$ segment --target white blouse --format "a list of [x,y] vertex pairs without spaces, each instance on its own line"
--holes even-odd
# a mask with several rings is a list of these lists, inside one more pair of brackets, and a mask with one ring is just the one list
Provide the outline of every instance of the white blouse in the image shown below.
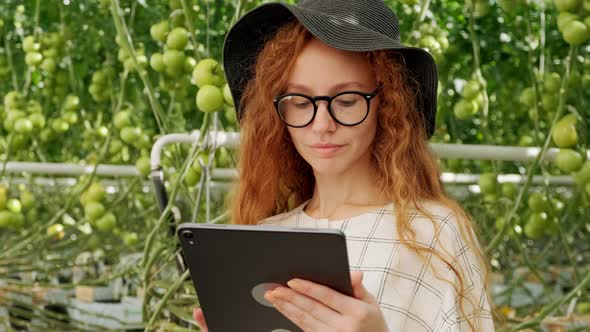
[[[315,219],[309,216],[303,211],[309,200],[288,212],[270,217],[262,221],[259,225],[340,229],[346,236],[349,263],[352,271],[363,270],[363,285],[378,301],[390,331],[437,331],[471,331],[466,321],[460,319],[457,292],[446,280],[459,284],[453,272],[438,259],[433,259],[431,254],[428,258],[444,280],[437,279],[433,273],[417,255],[401,244],[397,235],[393,203],[378,209],[356,216],[341,220]],[[475,257],[468,248],[460,235],[455,218],[451,210],[439,204],[428,203],[423,206],[434,218],[438,225],[437,229],[439,241],[435,241],[433,223],[424,215],[415,210],[411,215],[412,226],[416,234],[416,244],[426,247],[430,247],[448,257],[449,252],[455,260],[454,266],[463,270],[463,275],[467,277],[464,284],[469,297],[477,299],[475,305],[483,309],[475,320],[477,331],[495,331],[489,304],[483,288],[482,274]],[[471,317],[472,307],[466,306],[466,314]]]

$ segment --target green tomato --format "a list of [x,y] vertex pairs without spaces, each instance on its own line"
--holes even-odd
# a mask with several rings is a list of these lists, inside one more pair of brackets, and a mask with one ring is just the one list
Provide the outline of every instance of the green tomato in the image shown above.
[[195,59],[194,58],[189,56],[185,58],[184,68],[184,72],[188,73],[192,73],[197,63]]
[[570,149],[561,149],[555,158],[555,163],[558,168],[563,171],[568,173],[575,172],[581,169],[583,163],[583,159],[582,155],[578,152]]
[[590,29],[582,22],[575,20],[570,22],[564,27],[563,32],[563,37],[568,44],[575,46],[581,45],[590,39]]
[[22,209],[22,205],[20,201],[18,199],[12,198],[13,199],[9,199],[6,204],[6,208],[10,211],[16,213],[21,213]]
[[533,88],[529,87],[530,88],[525,88],[521,93],[521,94],[519,98],[520,102],[525,105],[530,107],[534,107],[535,103],[535,92]]
[[109,147],[109,152],[111,155],[115,155],[119,153],[123,148],[124,147],[122,142],[118,139],[114,138],[114,140],[113,138]]
[[114,126],[118,129],[123,129],[121,128],[127,127],[131,125],[131,112],[128,110],[118,111],[114,116],[113,119]]
[[205,152],[201,152],[193,162],[191,166],[191,168],[200,174],[202,171],[201,163],[204,165],[208,165],[209,161],[209,152],[207,151],[203,151]]
[[43,58],[42,54],[37,52],[30,52],[32,53],[27,53],[25,57],[25,62],[28,66],[32,67],[36,67],[37,66],[42,62]]
[[57,65],[54,59],[46,57],[42,62],[40,68],[44,71],[51,74],[52,73],[54,73],[57,67]]
[[102,204],[98,202],[92,202],[93,201],[90,202],[84,206],[84,211],[87,218],[92,222],[96,221],[105,214],[106,210],[103,204]]
[[590,162],[588,159],[584,164],[580,170],[573,175],[574,180],[577,184],[582,185],[589,183],[590,183]]
[[24,99],[20,92],[16,91],[9,91],[4,97],[3,101],[6,109],[9,110],[21,108],[24,104]]
[[187,173],[184,179],[185,184],[190,187],[192,187],[196,185],[199,182],[201,174],[192,168],[187,169]]
[[97,182],[93,183],[93,185],[92,183],[86,191],[86,197],[88,202],[99,202],[104,199],[106,195],[106,191],[104,187],[101,183]]
[[518,187],[513,183],[506,182],[508,183],[503,183],[501,186],[502,195],[509,198],[514,198],[517,196],[518,192]]
[[145,177],[148,176],[151,170],[150,158],[145,156],[137,159],[135,165],[141,175]]
[[115,227],[117,223],[117,221],[116,217],[113,213],[109,212],[103,216],[96,221],[96,226],[99,230],[104,232],[108,232],[112,231]]
[[559,232],[559,220],[556,218],[549,218],[549,217],[545,220],[544,231],[544,235],[549,236],[554,236],[558,234]]
[[99,126],[101,127],[97,128],[96,132],[99,137],[105,138],[107,137],[109,133],[109,129],[105,126]]
[[36,42],[34,36],[30,35],[23,38],[22,46],[23,50],[27,53],[37,52],[40,48],[40,44]]
[[21,118],[15,121],[14,128],[15,132],[22,134],[27,134],[31,133],[33,129],[33,125],[32,121],[27,118]]
[[575,12],[581,4],[581,0],[553,0],[555,5],[560,12]]
[[51,128],[59,133],[64,133],[70,129],[70,125],[67,121],[57,118],[59,119],[55,119],[51,125]]
[[226,83],[223,88],[223,94],[225,102],[229,105],[234,106],[235,106],[234,102],[229,85]]
[[65,237],[65,232],[64,227],[62,224],[58,223],[52,225],[47,228],[47,235],[54,239],[59,241]]
[[170,0],[169,2],[169,6],[171,10],[183,9],[182,8],[182,4],[181,0]]
[[68,124],[73,125],[78,122],[78,114],[73,111],[66,111],[62,116],[62,117]]
[[229,123],[230,124],[237,124],[237,116],[236,111],[234,106],[226,106],[225,109],[224,114],[226,119]]
[[33,113],[28,117],[32,124],[34,130],[39,130],[45,127],[46,121],[44,115],[40,113]]
[[535,213],[530,216],[524,228],[524,234],[529,238],[535,240],[542,238],[545,234],[545,229],[547,226],[547,215],[544,213]]
[[128,144],[132,144],[138,139],[141,134],[141,130],[139,128],[133,127],[125,127],[121,129],[120,133],[120,137],[122,141]]
[[223,72],[222,68],[216,60],[210,58],[206,58],[198,62],[193,71],[192,76],[192,80],[194,84],[201,88],[206,85],[210,85],[221,86],[223,83]]
[[205,85],[198,90],[196,98],[196,102],[197,106],[201,111],[206,113],[220,111],[224,106],[224,99],[222,91],[218,87],[211,85]]
[[165,20],[151,26],[150,29],[150,34],[153,39],[160,42],[165,42],[167,36],[169,32],[169,24],[167,20]]
[[486,173],[481,175],[479,179],[478,184],[483,194],[492,195],[496,194],[498,182],[497,181],[497,175],[492,173]]
[[80,107],[80,100],[78,96],[72,95],[68,95],[65,101],[63,106],[64,110],[69,111],[77,111]]
[[559,121],[555,126],[552,133],[552,138],[556,146],[560,148],[568,148],[572,147],[576,145],[578,141],[578,137],[575,124],[570,121]]
[[545,211],[547,202],[548,201],[546,196],[538,192],[533,192],[535,193],[531,193],[528,199],[528,206],[531,211],[539,213]]
[[465,100],[467,99],[462,99],[456,104],[455,105],[453,109],[454,114],[457,118],[461,120],[465,120],[470,119],[476,112],[477,114],[478,107],[477,103],[475,101]]
[[14,224],[13,219],[14,221],[14,213],[10,211],[5,210],[1,210],[3,211],[0,211],[0,228],[10,228]]
[[466,99],[471,100],[475,99],[482,89],[477,81],[469,81],[465,86],[463,89],[463,97]]
[[545,92],[554,93],[558,93],[560,89],[561,85],[561,78],[559,74],[554,72],[550,73],[546,73],[544,77],[544,80],[543,84],[545,89]]
[[123,241],[125,244],[126,245],[131,247],[135,245],[139,242],[139,239],[137,233],[133,232],[128,232],[123,235]]
[[34,205],[36,201],[34,194],[29,191],[22,191],[20,194],[20,201],[24,209],[27,210],[31,209]]
[[166,41],[166,46],[170,49],[183,50],[186,46],[188,42],[188,34],[187,30],[181,27],[177,27],[172,30],[168,35]]
[[15,125],[18,120],[25,117],[25,113],[21,111],[17,110],[9,110],[3,123],[4,127],[7,131],[11,131],[14,130]]
[[21,213],[17,213],[10,211],[0,211],[0,228],[9,228],[14,230],[18,230],[22,228],[24,225],[24,215]]
[[175,76],[181,74],[184,69],[184,65],[185,57],[184,52],[172,49],[169,49],[164,52],[163,56],[163,60],[165,67],[166,65],[165,72],[171,76]]

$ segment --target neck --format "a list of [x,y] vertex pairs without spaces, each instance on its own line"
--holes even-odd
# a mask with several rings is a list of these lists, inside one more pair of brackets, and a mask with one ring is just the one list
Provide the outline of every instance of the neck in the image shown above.
[[341,173],[321,174],[314,172],[315,180],[315,184],[313,196],[306,207],[307,211],[312,210],[323,216],[329,216],[339,209],[354,207],[380,206],[388,204],[387,200],[382,195],[376,177],[376,173],[369,159],[365,162],[359,163],[355,166],[348,169]]

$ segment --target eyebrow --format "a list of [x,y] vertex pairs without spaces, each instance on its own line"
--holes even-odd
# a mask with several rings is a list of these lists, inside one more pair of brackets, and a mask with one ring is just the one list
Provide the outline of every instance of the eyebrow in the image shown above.
[[[331,91],[335,91],[340,90],[346,88],[354,88],[369,89],[371,88],[367,85],[359,82],[353,81],[349,81],[351,82],[345,82],[337,84],[333,86],[332,85]],[[311,89],[303,84],[294,83],[290,83],[286,86],[286,90],[291,89],[298,89],[303,90],[309,93]]]

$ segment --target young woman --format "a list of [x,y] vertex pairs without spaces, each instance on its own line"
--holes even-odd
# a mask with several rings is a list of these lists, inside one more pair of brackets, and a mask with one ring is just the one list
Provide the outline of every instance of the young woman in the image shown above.
[[[400,45],[396,16],[381,0],[305,0],[296,5],[274,4],[263,5],[245,15],[231,30],[226,38],[224,60],[227,77],[235,101],[241,128],[239,175],[231,201],[232,223],[334,228],[346,233],[354,296],[350,297],[306,280],[295,280],[266,294],[266,298],[284,315],[305,331],[494,331],[487,289],[488,268],[469,218],[457,203],[448,198],[440,181],[440,169],[429,151],[427,139],[433,135],[437,80],[435,63],[426,51]],[[207,329],[202,310],[194,311],[194,318],[203,329]]]

